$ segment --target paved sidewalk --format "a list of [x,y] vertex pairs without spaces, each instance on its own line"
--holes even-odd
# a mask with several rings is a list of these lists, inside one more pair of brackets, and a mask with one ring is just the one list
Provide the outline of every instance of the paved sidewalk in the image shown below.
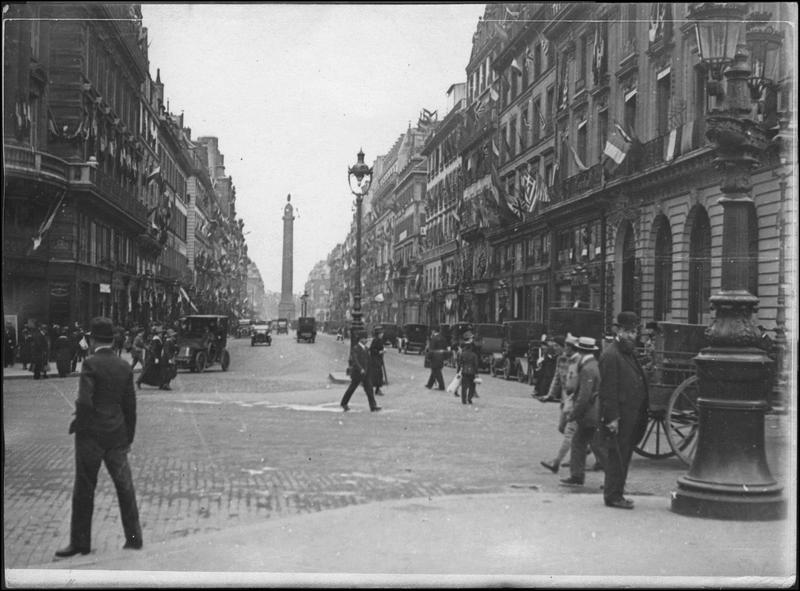
[[[33,380],[33,373],[29,370],[23,370],[21,363],[17,362],[12,366],[3,369],[3,379],[29,379]],[[60,379],[56,367],[55,361],[50,361],[50,369],[48,373],[48,379]],[[82,361],[77,361],[76,370],[69,375],[69,377],[75,377],[79,376],[82,368]],[[123,351],[121,357],[131,363],[132,359],[130,353]],[[141,365],[138,364],[134,371],[135,372],[141,371]]]
[[605,508],[599,494],[543,493],[522,482],[510,493],[408,499],[368,504],[279,519],[151,545],[140,551],[116,551],[112,554],[79,556],[30,569],[6,570],[8,585],[50,585],[69,580],[73,585],[111,583],[126,585],[181,583],[201,587],[231,584],[381,584],[406,586],[421,581],[470,586],[484,582],[560,585],[620,584],[644,586],[787,586],[795,574],[796,536],[794,502],[788,519],[771,522],[720,521],[686,517],[670,512],[668,498],[639,496],[634,511]]

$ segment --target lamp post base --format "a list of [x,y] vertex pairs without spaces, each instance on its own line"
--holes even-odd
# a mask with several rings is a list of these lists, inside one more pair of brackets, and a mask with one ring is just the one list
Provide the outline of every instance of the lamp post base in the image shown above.
[[676,513],[688,516],[724,520],[755,521],[769,521],[785,519],[787,515],[787,508],[786,501],[782,496],[780,490],[763,493],[744,492],[740,489],[738,494],[732,491],[723,493],[702,489],[689,482],[689,478],[683,477],[678,479],[678,490],[672,493],[671,510]]

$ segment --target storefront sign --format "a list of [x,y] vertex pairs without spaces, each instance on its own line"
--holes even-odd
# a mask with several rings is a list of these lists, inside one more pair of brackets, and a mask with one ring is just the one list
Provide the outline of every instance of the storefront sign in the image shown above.
[[55,297],[63,298],[69,296],[69,292],[70,284],[62,282],[50,282],[50,296]]
[[102,293],[111,293],[111,285],[108,283],[100,283],[99,286],[99,292]]

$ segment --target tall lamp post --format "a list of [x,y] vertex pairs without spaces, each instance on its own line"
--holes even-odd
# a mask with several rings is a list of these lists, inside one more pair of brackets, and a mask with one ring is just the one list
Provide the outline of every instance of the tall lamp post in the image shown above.
[[[716,148],[715,166],[720,170],[723,214],[721,290],[709,299],[715,315],[706,333],[709,345],[695,357],[700,394],[697,403],[699,426],[696,453],[688,473],[677,480],[677,490],[672,493],[671,509],[678,514],[721,519],[758,520],[781,519],[786,513],[786,503],[782,490],[771,474],[766,460],[764,422],[767,403],[771,360],[758,345],[760,336],[753,315],[760,300],[747,290],[752,270],[749,249],[755,205],[751,195],[750,171],[757,166],[768,141],[768,129],[753,118],[755,88],[773,83],[763,78],[769,70],[769,64],[756,64],[761,72],[751,69],[749,57],[769,54],[777,60],[777,51],[762,52],[758,44],[750,53],[742,44],[746,5],[731,3],[703,3],[690,8],[700,58],[713,76],[708,91],[720,101],[722,108],[715,108],[706,114],[707,136]],[[768,39],[774,49],[775,37]],[[720,83],[723,73],[726,85]]]
[[348,180],[351,191],[356,196],[356,241],[355,274],[353,290],[353,302],[351,332],[351,346],[355,346],[358,341],[358,335],[364,328],[361,307],[361,217],[363,197],[368,192],[372,181],[373,169],[364,163],[364,154],[362,148],[357,155],[357,163],[348,169]]

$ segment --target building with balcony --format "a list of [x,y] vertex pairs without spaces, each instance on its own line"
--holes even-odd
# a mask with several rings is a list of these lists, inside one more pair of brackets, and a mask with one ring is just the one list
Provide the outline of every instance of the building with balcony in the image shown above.
[[461,239],[460,235],[459,210],[463,189],[462,161],[459,146],[465,127],[464,113],[466,108],[466,83],[458,83],[450,86],[447,92],[448,100],[448,112],[428,138],[422,152],[427,160],[427,180],[425,196],[425,221],[421,255],[423,274],[422,294],[423,298],[422,317],[425,323],[431,326],[459,322],[457,298],[457,279],[455,271],[460,255]]
[[[154,82],[149,73],[146,28],[142,27],[139,4],[72,4],[42,3],[10,6],[4,24],[4,120],[3,273],[4,314],[16,317],[18,326],[28,323],[87,324],[92,316],[106,315],[119,325],[165,323],[191,311],[239,314],[245,297],[248,259],[240,220],[235,219],[235,191],[215,143],[195,145],[181,115],[173,115],[164,101],[164,87],[158,71]],[[214,297],[200,301],[208,292],[197,290],[197,253],[226,267],[205,286]],[[197,238],[198,230],[216,223],[222,230]]]

